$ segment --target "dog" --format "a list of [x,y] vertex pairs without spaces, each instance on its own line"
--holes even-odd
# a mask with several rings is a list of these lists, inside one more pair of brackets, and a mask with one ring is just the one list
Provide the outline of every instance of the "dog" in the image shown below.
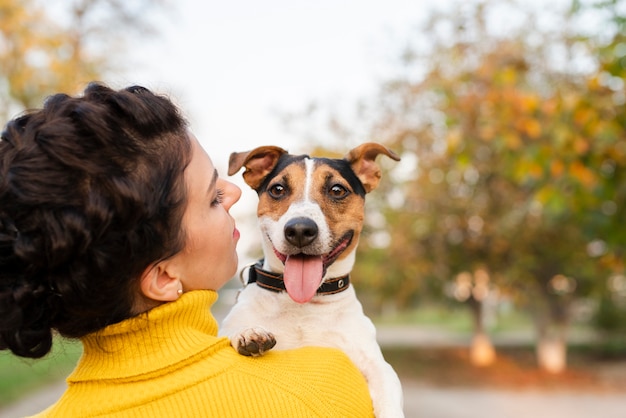
[[306,346],[323,346],[339,348],[349,356],[367,379],[376,418],[398,418],[404,416],[401,384],[396,372],[385,360],[376,341],[376,330],[370,319],[366,316],[350,282],[350,273],[355,261],[356,250],[364,220],[365,195],[378,187],[382,172],[375,161],[380,153],[396,161],[401,160],[394,152],[377,143],[365,143],[349,151],[343,159],[313,158],[288,154],[286,150],[275,146],[263,146],[247,152],[234,153],[230,156],[228,174],[232,176],[245,166],[244,182],[257,192],[259,199],[257,213],[262,236],[264,258],[249,269],[249,276],[233,307],[223,321],[220,334],[229,337],[232,345],[241,355],[257,356],[274,347],[281,350]]

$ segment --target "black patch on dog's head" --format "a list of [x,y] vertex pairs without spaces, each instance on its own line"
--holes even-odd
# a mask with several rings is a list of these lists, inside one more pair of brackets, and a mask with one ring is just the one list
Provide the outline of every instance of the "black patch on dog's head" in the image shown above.
[[281,171],[286,167],[291,164],[305,159],[310,157],[307,155],[299,155],[297,156],[289,154],[282,154],[279,158],[275,166],[270,173],[269,172],[260,185],[257,190],[257,194],[259,195],[266,191],[269,182],[273,178]]
[[338,171],[342,177],[346,180],[352,189],[354,193],[362,197],[364,197],[366,193],[363,185],[356,175],[347,161],[342,159],[316,158],[316,163],[319,164],[319,163],[327,165],[334,169]]

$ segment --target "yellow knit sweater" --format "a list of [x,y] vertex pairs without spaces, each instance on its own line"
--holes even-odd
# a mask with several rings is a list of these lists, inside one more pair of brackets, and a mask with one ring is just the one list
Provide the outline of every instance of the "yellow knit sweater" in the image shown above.
[[218,299],[215,291],[194,291],[183,295],[178,301],[165,304],[153,309],[146,314],[110,326],[83,339],[84,352],[76,368],[68,378],[68,388],[59,401],[36,417],[140,417],[145,418],[170,417],[274,417],[373,417],[372,405],[364,378],[346,356],[338,350],[311,347],[287,351],[270,352],[259,358],[244,357],[236,353],[226,338],[217,338],[217,323],[210,311],[210,306]]

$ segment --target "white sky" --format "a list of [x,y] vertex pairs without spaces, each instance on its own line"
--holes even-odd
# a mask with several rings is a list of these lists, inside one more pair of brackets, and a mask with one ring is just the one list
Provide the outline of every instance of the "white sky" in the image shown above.
[[[143,84],[155,90],[170,93],[181,105],[189,117],[193,129],[220,169],[225,166],[230,152],[246,150],[264,144],[280,145],[292,151],[307,152],[307,144],[299,144],[295,135],[286,133],[276,111],[301,111],[312,101],[354,108],[357,99],[372,93],[389,72],[415,26],[426,17],[429,9],[446,7],[454,3],[449,0],[238,0],[227,1],[205,0],[177,0],[168,18],[160,18],[159,35],[149,38],[132,38],[138,44],[128,48],[134,69],[107,81],[121,86],[131,83]],[[527,0],[542,8],[546,7],[544,0]],[[514,16],[503,16],[499,21],[505,26]]]
[[275,111],[301,110],[312,100],[339,102],[354,105],[356,99],[372,91],[392,57],[389,50],[394,38],[401,39],[424,13],[420,0],[318,0],[314,1],[282,0],[203,1],[183,0],[176,3],[180,14],[171,17],[171,22],[161,24],[161,32],[157,38],[139,40],[143,44],[131,49],[133,60],[139,64],[136,69],[113,81],[117,84],[139,83],[156,90],[167,92],[177,99],[191,120],[192,127],[218,166],[225,165],[230,152],[246,150],[264,144],[280,145],[292,149],[296,139],[286,133]]
[[[297,143],[301,139],[285,130],[275,111],[301,111],[312,101],[344,105],[353,108],[357,99],[368,95],[377,87],[411,29],[425,15],[424,2],[417,0],[265,0],[211,1],[181,0],[176,3],[177,13],[161,23],[159,37],[139,40],[140,44],[130,49],[135,68],[124,75],[118,75],[106,81],[117,87],[137,83],[157,91],[168,93],[178,101],[190,120],[192,128],[222,175],[226,177],[226,166],[230,152],[247,150],[262,145],[277,145],[294,152],[308,152],[307,144]],[[239,185],[244,192],[241,203],[232,211],[244,230],[247,216],[255,211],[256,195],[241,181],[241,173],[228,179]]]

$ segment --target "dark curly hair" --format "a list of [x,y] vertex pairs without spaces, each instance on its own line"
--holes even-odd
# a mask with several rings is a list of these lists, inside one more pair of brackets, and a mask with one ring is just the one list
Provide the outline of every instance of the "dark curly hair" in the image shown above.
[[50,351],[54,329],[65,337],[78,338],[133,316],[133,305],[138,294],[140,274],[149,266],[180,251],[185,243],[181,224],[186,198],[183,173],[191,157],[191,147],[185,119],[169,99],[138,86],[116,91],[104,85],[91,83],[79,97],[57,94],[48,98],[41,109],[27,112],[7,124],[0,139],[0,349],[9,349],[17,356],[39,358]]

